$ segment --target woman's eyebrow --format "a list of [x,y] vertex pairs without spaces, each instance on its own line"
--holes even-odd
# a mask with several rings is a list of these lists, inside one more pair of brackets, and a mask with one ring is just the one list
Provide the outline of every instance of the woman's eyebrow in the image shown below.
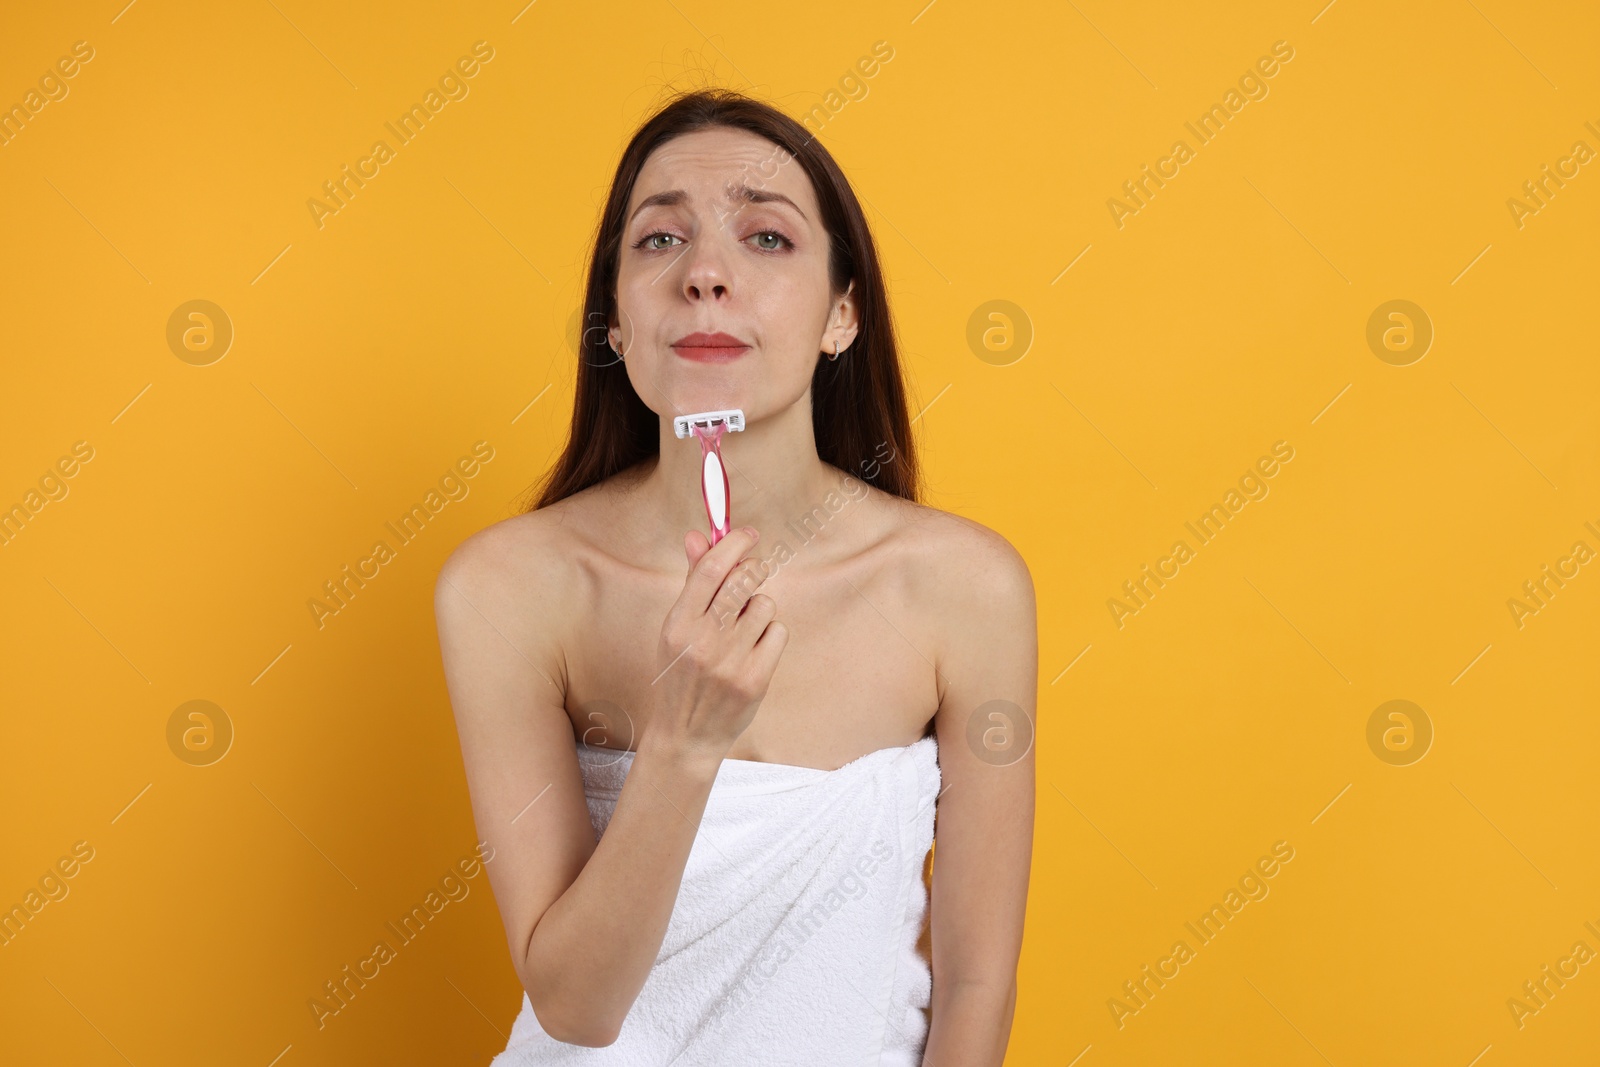
[[774,191],[741,185],[733,192],[733,199],[752,203],[761,203],[782,202],[791,207],[802,219],[806,219],[805,214],[792,199],[781,193]]
[[[791,198],[779,192],[742,185],[732,191],[732,199],[749,203],[765,203],[780,202],[788,205],[803,219],[809,220],[805,214]],[[654,194],[643,199],[629,218],[629,222],[642,211],[653,206],[674,206],[684,203],[688,198],[686,191],[679,189]]]

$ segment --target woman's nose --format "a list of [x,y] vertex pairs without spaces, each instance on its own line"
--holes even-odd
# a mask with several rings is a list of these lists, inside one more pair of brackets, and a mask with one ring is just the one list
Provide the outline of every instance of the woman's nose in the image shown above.
[[727,233],[719,227],[714,227],[699,240],[692,244],[685,257],[682,284],[685,295],[692,300],[706,299],[720,300],[729,297],[732,278],[728,263],[728,254],[723,246],[729,239]]

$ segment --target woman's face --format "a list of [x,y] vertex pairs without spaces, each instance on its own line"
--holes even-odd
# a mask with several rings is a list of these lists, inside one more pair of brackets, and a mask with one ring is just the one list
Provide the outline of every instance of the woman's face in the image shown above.
[[834,298],[829,279],[829,242],[810,180],[794,158],[764,138],[746,131],[718,127],[678,136],[655,149],[641,169],[627,207],[617,284],[618,320],[610,324],[609,341],[622,352],[630,381],[645,404],[666,419],[678,414],[728,408],[742,408],[749,424],[790,407],[807,394],[820,354],[848,347],[856,333],[855,305],[849,294]]

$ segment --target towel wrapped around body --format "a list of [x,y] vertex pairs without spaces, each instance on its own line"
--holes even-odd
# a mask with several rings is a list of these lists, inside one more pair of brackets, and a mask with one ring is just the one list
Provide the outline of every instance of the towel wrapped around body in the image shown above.
[[[917,945],[927,919],[928,895],[922,879],[940,786],[936,738],[929,734],[911,745],[877,750],[833,771],[725,758],[711,789],[661,949],[615,1043],[601,1049],[562,1043],[545,1034],[525,993],[506,1048],[490,1066],[625,1065],[629,1067],[776,1067],[919,1067],[929,1025],[932,969]],[[605,832],[634,753],[578,743],[578,755],[596,839]]]

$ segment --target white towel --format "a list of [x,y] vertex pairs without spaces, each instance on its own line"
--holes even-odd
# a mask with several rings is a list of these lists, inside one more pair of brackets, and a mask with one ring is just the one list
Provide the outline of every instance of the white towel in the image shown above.
[[[506,1048],[489,1067],[580,1064],[673,1067],[794,1065],[798,1067],[918,1067],[930,1022],[931,970],[916,945],[926,924],[928,897],[923,878],[940,784],[936,739],[931,734],[906,747],[879,749],[833,771],[733,759],[723,760],[712,787],[659,954],[613,1045],[593,1048],[557,1042],[543,1031],[525,993]],[[578,743],[578,753],[597,841],[608,823],[633,755]]]

